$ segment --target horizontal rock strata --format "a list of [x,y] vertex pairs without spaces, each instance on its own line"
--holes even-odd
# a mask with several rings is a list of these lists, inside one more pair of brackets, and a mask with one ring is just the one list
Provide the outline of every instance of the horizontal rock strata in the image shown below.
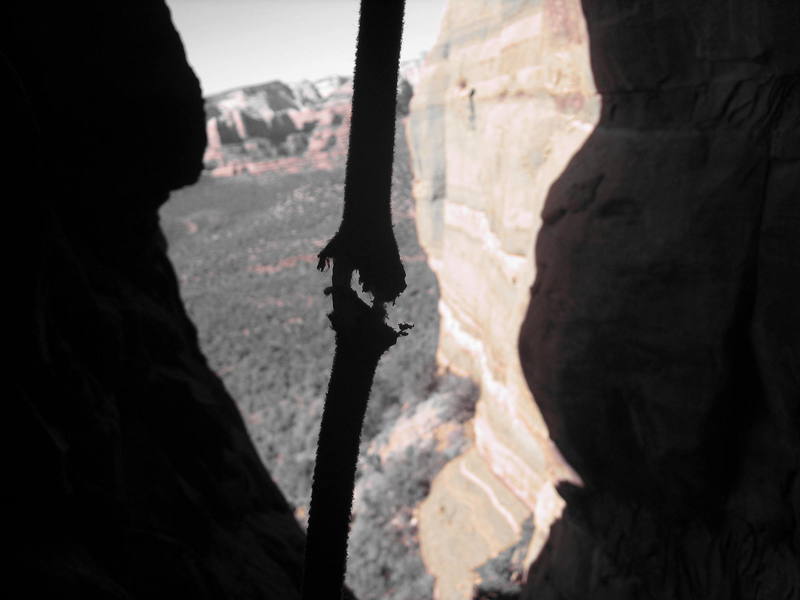
[[[407,133],[412,154],[418,232],[441,285],[439,362],[442,366],[471,377],[480,384],[481,393],[473,426],[474,444],[468,459],[459,459],[436,479],[430,496],[444,513],[456,510],[462,519],[486,521],[485,525],[505,532],[488,543],[463,539],[454,521],[440,522],[434,510],[420,512],[420,537],[427,566],[437,578],[437,598],[470,598],[473,569],[516,541],[519,532],[508,524],[510,513],[517,523],[532,513],[536,522],[527,560],[534,558],[546,539],[548,528],[561,509],[560,499],[554,492],[553,481],[571,474],[553,447],[521,372],[515,340],[524,315],[533,273],[532,247],[547,189],[592,130],[600,108],[589,65],[588,40],[578,2],[494,2],[471,0],[448,3],[437,43],[426,59],[412,101]],[[482,503],[466,502],[462,496],[469,488]],[[465,472],[459,464],[481,465]]]

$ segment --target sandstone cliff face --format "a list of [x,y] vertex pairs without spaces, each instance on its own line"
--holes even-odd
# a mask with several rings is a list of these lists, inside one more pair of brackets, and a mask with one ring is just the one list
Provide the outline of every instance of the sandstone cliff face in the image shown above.
[[[286,174],[318,169],[329,170],[344,163],[348,148],[352,85],[351,77],[335,75],[318,80],[287,83],[276,81],[236,89],[206,97],[207,133],[208,143],[204,158],[206,168],[215,176],[228,176],[240,173],[259,174],[265,173]],[[400,63],[398,115],[406,115],[421,61],[417,59]]]
[[530,562],[546,539],[549,525],[562,507],[552,485],[557,477],[569,477],[569,471],[555,451],[523,377],[517,356],[516,335],[523,318],[533,275],[532,247],[547,190],[592,130],[600,108],[589,65],[588,40],[578,1],[508,2],[470,1],[449,2],[437,42],[424,64],[412,103],[407,131],[413,162],[418,231],[441,287],[439,363],[443,366],[471,377],[480,384],[481,392],[473,425],[474,446],[450,464],[435,481],[429,498],[421,505],[419,522],[421,545],[429,570],[437,577],[437,598],[470,598],[477,567],[519,539],[524,519],[534,515],[534,533],[526,560]]
[[[480,381],[481,394],[474,423],[474,446],[441,472],[419,512],[420,545],[440,598],[467,598],[477,564],[517,538],[515,524],[533,512],[536,530],[526,560],[532,561],[525,598],[800,598],[797,515],[800,504],[798,433],[798,288],[798,72],[800,9],[795,2],[692,2],[561,0],[486,2],[449,2],[440,37],[415,92],[408,129],[413,156],[419,232],[442,286],[439,363]],[[525,315],[520,344],[525,380],[520,374],[515,338]],[[572,473],[548,441],[550,435],[577,473]],[[583,485],[552,487],[562,477]],[[565,515],[550,529],[567,498]],[[531,249],[538,234],[535,270]],[[536,275],[529,311],[528,288]],[[473,494],[483,486],[482,504]]]

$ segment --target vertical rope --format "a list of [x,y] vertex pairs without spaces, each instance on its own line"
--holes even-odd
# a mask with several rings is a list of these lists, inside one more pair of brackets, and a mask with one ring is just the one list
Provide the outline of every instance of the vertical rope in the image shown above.
[[[390,199],[399,59],[403,20],[404,0],[362,0],[360,13],[343,215],[339,230],[319,256],[321,269],[333,260],[333,285],[325,292],[332,295],[333,311],[329,317],[336,334],[336,348],[329,387],[325,402],[317,450],[309,515],[302,600],[340,600],[343,593],[350,517],[361,430],[376,367],[382,355],[406,329],[404,324],[397,332],[385,323],[384,303],[395,300],[405,288],[405,275],[392,227]],[[349,286],[353,270],[358,270],[362,288],[373,295],[373,307],[366,305]]]

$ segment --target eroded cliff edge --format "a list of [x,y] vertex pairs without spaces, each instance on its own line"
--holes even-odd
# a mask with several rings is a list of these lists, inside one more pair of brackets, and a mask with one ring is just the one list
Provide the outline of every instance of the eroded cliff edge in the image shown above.
[[[536,530],[526,560],[539,559],[530,570],[526,598],[595,598],[798,597],[798,479],[800,426],[798,280],[798,72],[800,9],[794,2],[611,2],[567,0],[484,2],[449,2],[438,43],[426,63],[412,103],[409,134],[414,161],[419,233],[442,286],[440,364],[469,375],[481,384],[472,449],[442,472],[420,512],[420,541],[440,597],[467,598],[477,562],[517,536],[514,524],[533,512]],[[551,435],[586,486],[553,488],[558,478],[578,479],[549,444]],[[515,339],[527,311],[520,341],[524,371],[537,399],[535,405],[520,372]],[[549,531],[564,502],[568,498],[566,515]],[[528,287],[538,277],[528,313]],[[538,231],[536,269],[533,265],[533,243]],[[467,502],[467,490],[483,500]]]
[[473,424],[473,447],[440,474],[419,513],[421,547],[429,569],[437,578],[437,598],[470,598],[480,565],[521,539],[524,521],[533,516],[534,532],[523,561],[529,563],[547,538],[549,525],[562,508],[553,481],[572,476],[548,438],[547,430],[529,392],[517,358],[516,335],[523,320],[533,277],[533,242],[547,190],[595,126],[600,108],[589,63],[588,40],[580,7],[576,2],[494,2],[470,0],[448,3],[435,47],[429,52],[412,99],[407,134],[412,156],[418,232],[441,288],[439,364],[477,381],[482,389]]
[[200,90],[162,0],[131,3],[86,2],[81,4],[5,2],[0,10],[0,79],[9,116],[3,145],[7,226],[3,247],[9,266],[7,346],[12,349],[3,441],[5,541],[12,554],[4,563],[4,584],[28,597],[125,598],[299,598],[304,536],[285,500],[261,464],[234,403],[198,349],[196,330],[185,313],[156,212],[171,190],[195,182],[202,168],[206,124]]

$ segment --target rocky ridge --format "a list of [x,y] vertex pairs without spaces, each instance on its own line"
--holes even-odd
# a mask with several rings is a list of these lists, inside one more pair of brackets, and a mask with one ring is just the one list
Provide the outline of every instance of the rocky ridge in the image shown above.
[[[347,151],[352,90],[352,77],[335,75],[312,81],[306,79],[292,84],[276,80],[226,91],[207,97],[205,103],[208,144],[204,157],[205,168],[215,176],[228,176],[240,173],[295,173],[313,169],[330,169],[344,162]],[[398,89],[398,116],[405,116],[423,58],[401,62]]]

